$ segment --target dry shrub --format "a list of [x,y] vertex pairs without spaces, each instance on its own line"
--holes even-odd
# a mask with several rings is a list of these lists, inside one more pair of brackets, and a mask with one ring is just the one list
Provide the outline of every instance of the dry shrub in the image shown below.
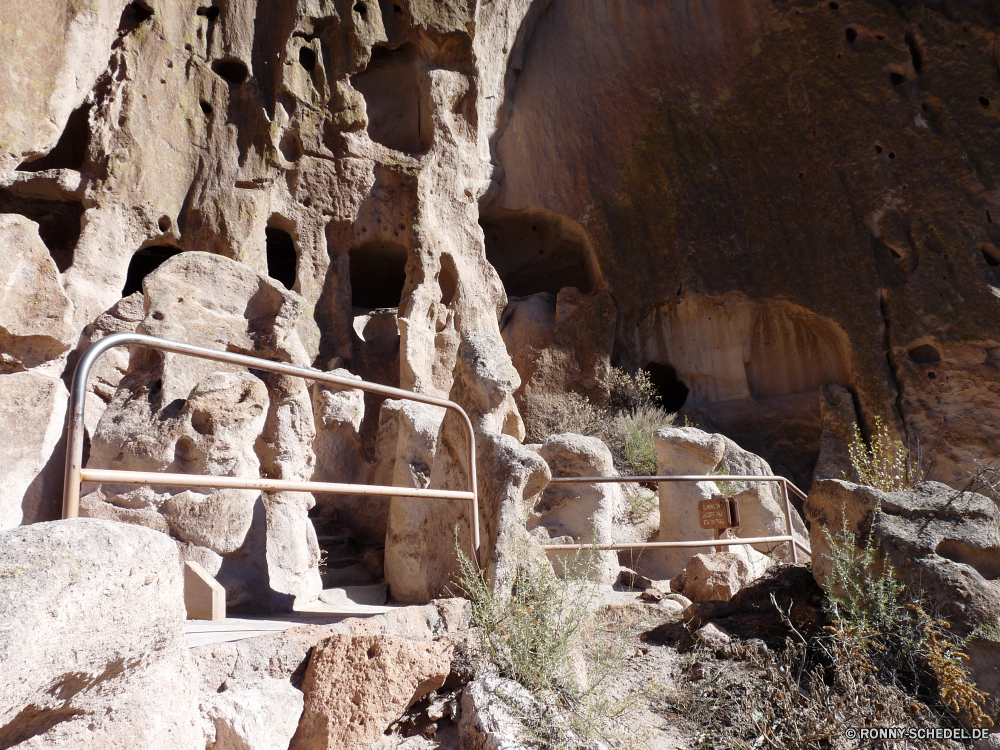
[[[963,640],[953,634],[947,622],[928,615],[929,604],[898,581],[891,567],[869,542],[858,547],[855,535],[845,529],[838,537],[830,537],[830,589],[838,592],[826,601],[827,625],[810,637],[803,636],[793,625],[790,611],[781,615],[795,637],[787,639],[783,650],[771,651],[760,641],[734,642],[720,662],[702,650],[698,678],[707,670],[709,679],[689,679],[664,699],[667,709],[696,723],[706,747],[765,747],[810,750],[865,747],[866,742],[846,737],[846,729],[897,727],[913,728],[960,727],[963,720],[978,728],[988,726],[988,696],[974,686],[964,668]],[[948,741],[921,740],[915,744],[900,741],[895,747],[956,747]]]
[[[526,545],[515,550],[516,569],[510,596],[490,586],[474,562],[464,554],[456,538],[456,552],[459,562],[458,587],[471,603],[473,625],[478,628],[477,672],[486,669],[521,684],[536,698],[536,711],[526,716],[522,707],[508,705],[524,725],[528,740],[547,748],[575,748],[596,740],[615,748],[630,748],[629,719],[638,702],[616,698],[611,689],[616,676],[627,667],[629,629],[605,626],[601,618],[592,615],[597,588],[589,580],[597,561],[595,550],[582,551],[573,565],[566,566],[566,578],[558,578],[545,557],[532,558]],[[586,667],[581,673],[580,658]]]
[[915,457],[911,457],[908,449],[903,442],[892,438],[887,426],[879,415],[874,420],[874,431],[870,441],[865,441],[856,422],[854,426],[854,436],[848,447],[852,465],[860,483],[887,492],[891,492],[916,487],[924,478],[924,471],[921,465],[919,449]]
[[645,372],[639,371],[633,375],[613,366],[608,381],[610,396],[604,405],[596,405],[584,396],[572,392],[533,398],[525,409],[526,443],[540,443],[553,434],[572,433],[599,438],[607,445],[613,456],[616,469],[623,475],[656,475],[657,463],[654,441],[655,431],[673,424],[676,415],[662,408],[654,386]]

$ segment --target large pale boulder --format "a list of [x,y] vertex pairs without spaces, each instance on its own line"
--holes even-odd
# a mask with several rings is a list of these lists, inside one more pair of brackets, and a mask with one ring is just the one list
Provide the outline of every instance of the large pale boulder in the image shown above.
[[689,561],[685,572],[684,595],[694,602],[719,601],[729,601],[747,583],[752,579],[753,572],[745,557],[732,552],[723,551],[706,554],[695,554]]
[[[309,390],[303,380],[275,375],[259,376],[227,364],[138,348],[132,352],[126,373],[92,436],[90,467],[208,475],[310,479],[313,473],[315,428]],[[318,572],[319,548],[308,511],[314,503],[312,496],[300,493],[263,493],[251,490],[193,490],[103,485],[82,500],[81,513],[146,525],[169,533],[179,542],[185,559],[196,559],[226,587],[228,606],[269,610],[290,608],[296,598],[315,599],[322,587]],[[145,316],[137,330],[156,336],[217,347],[307,365],[295,325],[303,307],[302,299],[275,281],[233,260],[200,252],[188,252],[168,260],[144,280]]]
[[65,418],[69,394],[61,380],[32,372],[0,375],[0,465],[3,469],[4,480],[0,490],[0,530],[26,523],[59,519],[61,512],[62,483],[65,452]]
[[63,290],[57,266],[39,235],[37,224],[23,216],[0,214],[0,332],[0,372],[12,372],[36,367],[65,353],[74,341],[77,331],[73,323],[73,305]]
[[450,671],[452,646],[438,642],[420,642],[392,636],[354,636],[334,635],[320,642],[313,651],[302,686],[305,697],[305,711],[290,746],[291,750],[363,750],[382,734],[408,707],[432,691],[442,687]]
[[89,518],[36,524],[0,533],[0,662],[4,676],[0,683],[0,746],[26,748],[69,747],[85,749],[150,748],[164,750],[200,750],[206,746],[197,703],[197,675],[184,644],[183,583],[175,544],[167,536],[139,527]]
[[938,482],[927,482],[915,489],[889,493],[839,480],[823,480],[815,485],[805,506],[806,517],[811,522],[810,537],[813,553],[813,573],[817,581],[828,590],[833,587],[830,535],[836,538],[846,529],[857,534],[858,544],[870,539],[893,567],[902,581],[917,588],[934,599],[942,614],[959,634],[967,634],[979,625],[995,624],[1000,618],[1000,590],[995,583],[1000,577],[1000,510],[991,498],[971,492],[954,490]]
[[[710,434],[693,427],[671,427],[656,431],[655,438],[659,473],[665,475],[705,475],[722,473],[735,475],[768,476],[773,474],[764,459],[740,448],[737,444],[720,434]],[[707,540],[713,538],[713,531],[701,528],[697,505],[699,501],[723,496],[722,488],[715,481],[697,482],[662,482],[659,487],[660,528],[656,541]],[[735,492],[742,524],[735,530],[737,537],[753,537],[786,535],[784,498],[778,483],[737,483],[724,487],[729,495]],[[692,554],[691,549],[670,548],[661,550],[648,550],[641,570],[654,578],[672,578],[681,571]],[[788,555],[787,544],[755,545],[758,551],[785,559]],[[793,534],[804,543],[806,539],[805,527],[794,507],[790,507]],[[741,546],[733,546],[731,551],[750,556]]]
[[[529,530],[535,527],[543,527],[550,538],[570,536],[575,543],[606,545],[615,542],[614,519],[620,516],[625,501],[620,485],[608,483],[549,485],[540,496],[528,524]],[[600,439],[567,433],[548,437],[539,450],[540,457],[546,462],[554,477],[617,476],[610,451]],[[611,584],[617,582],[620,573],[616,552],[596,552],[593,575],[597,580]],[[550,552],[549,557],[562,565],[575,558],[573,554]]]

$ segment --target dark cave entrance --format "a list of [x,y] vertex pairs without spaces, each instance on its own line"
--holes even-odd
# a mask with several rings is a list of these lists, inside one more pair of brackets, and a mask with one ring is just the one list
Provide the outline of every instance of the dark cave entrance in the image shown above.
[[92,104],[84,104],[72,112],[60,137],[53,149],[40,158],[22,163],[17,167],[17,171],[26,172],[37,172],[53,169],[70,169],[78,171],[82,168],[89,144],[89,116]]
[[157,269],[162,263],[181,252],[178,248],[169,246],[152,246],[137,251],[132,257],[128,269],[126,281],[122,291],[122,297],[126,297],[136,292],[141,292],[143,279],[150,273]]
[[662,407],[670,412],[677,412],[683,407],[687,400],[689,393],[689,389],[684,382],[679,379],[673,365],[650,362],[643,369],[649,376],[660,398]]
[[0,213],[19,214],[39,224],[39,235],[49,252],[59,271],[64,272],[72,265],[74,252],[80,237],[82,218],[85,210],[83,205],[74,202],[26,198],[15,195],[7,190],[0,189]]
[[429,80],[414,45],[408,44],[395,51],[380,47],[373,49],[371,59],[366,69],[351,79],[351,84],[365,99],[368,121],[368,133],[372,140],[392,149],[411,154],[425,153],[430,147],[433,134]]
[[269,276],[282,284],[288,289],[293,289],[297,279],[297,254],[295,244],[290,233],[279,228],[269,227],[265,229],[267,267]]
[[350,272],[352,307],[368,309],[398,308],[401,300],[406,280],[405,268],[408,255],[406,248],[399,244],[388,242],[371,242],[360,246],[350,251]]
[[522,297],[544,292],[556,294],[564,287],[575,287],[585,295],[595,288],[598,275],[586,231],[581,225],[553,212],[530,208],[516,211],[494,211],[479,220],[484,232],[487,259],[498,273],[509,296]]

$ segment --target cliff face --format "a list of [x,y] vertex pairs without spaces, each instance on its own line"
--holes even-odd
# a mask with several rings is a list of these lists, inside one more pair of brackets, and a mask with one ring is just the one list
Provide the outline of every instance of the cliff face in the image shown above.
[[[688,3],[564,3],[556,2],[542,16],[525,45],[510,116],[496,147],[505,176],[495,205],[509,213],[531,207],[557,212],[586,226],[602,276],[619,306],[616,355],[629,365],[668,364],[690,392],[686,404],[697,418],[719,427],[790,471],[808,478],[820,427],[817,386],[832,381],[852,389],[864,425],[881,413],[931,460],[931,476],[961,484],[974,460],[995,456],[1000,445],[996,416],[1000,410],[1000,238],[997,182],[1000,106],[995,5],[975,3],[792,2]],[[754,435],[773,438],[782,423],[798,435],[791,465]]]
[[[863,425],[882,414],[931,460],[933,477],[960,484],[975,459],[995,456],[1000,448],[1000,195],[997,184],[1000,87],[992,5],[867,2],[635,2],[631,0],[297,0],[74,0],[30,20],[10,2],[0,8],[6,64],[0,72],[0,265],[7,277],[0,291],[0,475],[0,525],[57,517],[67,380],[82,348],[113,331],[139,330],[291,361],[462,401],[475,416],[482,475],[490,477],[481,520],[490,546],[544,484],[545,468],[520,444],[525,432],[513,400],[533,390],[574,389],[600,399],[609,361],[650,370],[669,404],[745,445],[800,482],[809,483],[823,434],[820,386],[848,387]],[[198,469],[351,482],[398,476],[410,488],[464,480],[460,429],[417,413],[399,428],[399,405],[267,379],[265,387],[164,358],[119,352],[95,370],[87,416],[93,466]],[[386,558],[427,592],[448,576],[451,525],[467,511],[357,498],[314,502],[312,497],[130,492],[94,487],[87,512],[157,527],[223,579],[234,601],[259,603],[314,593],[319,552],[308,518],[351,526],[356,538],[396,539]],[[205,425],[244,425],[229,438]],[[245,392],[259,411],[243,416]]]

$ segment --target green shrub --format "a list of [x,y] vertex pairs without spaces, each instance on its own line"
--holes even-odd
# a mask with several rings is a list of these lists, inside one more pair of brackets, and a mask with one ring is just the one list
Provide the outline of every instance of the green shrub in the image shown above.
[[[702,663],[699,677],[666,694],[663,701],[667,710],[694,723],[704,747],[756,748],[763,747],[814,750],[862,747],[844,735],[847,728],[960,726],[962,719],[979,728],[991,724],[987,716],[988,697],[974,686],[964,668],[963,640],[956,637],[947,623],[928,614],[931,604],[899,582],[876,548],[868,542],[858,547],[856,535],[845,529],[836,537],[829,537],[831,570],[827,584],[836,593],[825,600],[826,625],[806,636],[793,625],[792,614],[778,608],[791,633],[783,649],[769,650],[760,641],[734,641],[725,654],[729,662],[718,663],[705,649],[693,656]],[[953,745],[928,740],[919,747],[941,748]]]
[[[614,697],[610,691],[615,676],[624,669],[627,657],[623,628],[610,628],[603,632],[592,614],[597,588],[588,580],[596,564],[596,551],[582,551],[575,564],[566,566],[566,578],[557,577],[544,555],[533,560],[524,546],[515,552],[516,567],[510,597],[492,588],[474,563],[455,541],[459,565],[458,587],[471,603],[473,625],[478,628],[478,659],[506,678],[518,682],[532,693],[539,705],[539,713],[531,716],[519,716],[534,740],[552,748],[576,747],[579,743],[597,739],[619,748],[627,716],[635,703]],[[586,679],[581,679],[578,657],[584,657]]]
[[909,451],[902,441],[892,438],[886,424],[877,415],[874,419],[874,431],[870,442],[865,441],[856,422],[854,426],[854,436],[848,447],[853,468],[860,483],[887,492],[916,487],[923,480],[924,473],[921,467],[919,454],[912,460]]
[[568,432],[601,439],[611,451],[616,468],[622,475],[656,475],[657,461],[654,443],[655,430],[672,425],[676,415],[659,406],[656,391],[647,374],[641,371],[633,375],[618,368],[611,368],[608,385],[611,396],[603,406],[594,405],[587,397],[574,393],[535,398],[529,405],[524,415],[527,443],[541,443],[550,435]]

